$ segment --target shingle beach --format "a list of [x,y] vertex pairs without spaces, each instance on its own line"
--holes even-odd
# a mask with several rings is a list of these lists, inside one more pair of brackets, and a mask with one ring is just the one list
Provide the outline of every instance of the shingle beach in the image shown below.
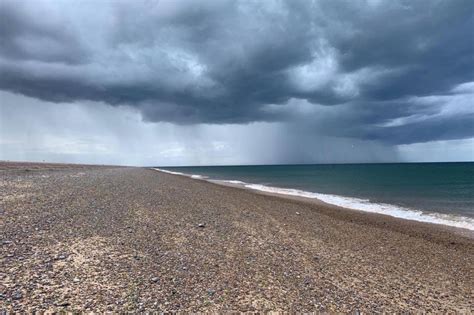
[[406,311],[439,312],[474,312],[474,240],[472,233],[435,225],[342,209],[312,202],[261,194],[248,190],[218,185],[201,180],[162,173],[148,168],[13,163],[1,162],[0,170],[0,312],[41,311],[192,311],[283,311],[402,312]]

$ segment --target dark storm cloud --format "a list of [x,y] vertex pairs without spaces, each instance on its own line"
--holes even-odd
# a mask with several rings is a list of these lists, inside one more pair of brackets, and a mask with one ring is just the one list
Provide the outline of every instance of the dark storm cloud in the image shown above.
[[[464,103],[472,101],[472,93],[455,103],[447,96],[458,97],[457,86],[474,80],[474,50],[472,36],[474,25],[474,2],[467,0],[439,1],[264,1],[260,2],[236,1],[152,1],[130,2],[123,1],[85,2],[72,4],[54,1],[5,1],[0,2],[0,89],[54,102],[98,101],[113,105],[126,105],[139,109],[145,121],[166,121],[181,124],[210,123],[218,124],[294,120],[308,124],[320,134],[359,138],[397,144],[473,137],[472,114]],[[291,114],[291,105],[296,100],[339,108],[337,118]],[[421,97],[438,96],[437,102],[420,102]],[[286,110],[268,110],[268,106],[280,106]],[[465,111],[446,110],[460,105]]]
[[409,123],[403,126],[399,126],[380,128],[374,128],[366,133],[366,139],[387,141],[394,144],[401,144],[412,143],[427,142],[433,139],[442,140],[446,140],[461,139],[466,137],[466,135],[474,135],[474,113],[462,116],[458,116],[448,119],[439,118],[415,123]]
[[87,61],[87,56],[80,44],[75,38],[73,33],[68,30],[66,25],[62,25],[50,20],[46,17],[41,17],[42,21],[37,21],[37,14],[42,12],[34,12],[34,9],[27,13],[23,7],[28,3],[22,2],[14,2],[2,1],[0,4],[0,53],[3,58],[14,61],[31,60],[50,62],[78,63]]

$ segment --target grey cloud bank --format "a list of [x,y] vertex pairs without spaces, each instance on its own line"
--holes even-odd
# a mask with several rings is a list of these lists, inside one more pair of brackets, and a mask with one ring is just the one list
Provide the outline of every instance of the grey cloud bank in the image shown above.
[[24,160],[66,162],[77,162],[136,165],[208,165],[293,163],[368,162],[392,161],[399,158],[396,149],[378,143],[350,139],[325,137],[300,129],[293,124],[260,122],[243,125],[176,125],[168,123],[143,123],[139,112],[128,107],[114,108],[97,102],[81,103],[50,103],[16,95],[6,92],[0,92],[3,102],[0,107],[1,116],[0,131],[0,160]]
[[[353,154],[353,161],[371,161],[400,160],[397,147],[420,143],[450,141],[470,145],[474,134],[474,46],[472,36],[474,25],[474,2],[469,0],[433,1],[188,1],[181,0],[168,1],[5,1],[0,2],[0,79],[2,115],[24,114],[10,100],[21,95],[43,104],[45,111],[58,110],[58,105],[85,108],[110,106],[99,115],[132,112],[143,120],[140,137],[157,127],[172,124],[176,130],[206,128],[210,144],[213,131],[220,132],[226,128],[242,135],[263,129],[273,139],[279,139],[272,150],[272,158],[262,158],[262,162],[299,162],[336,161],[341,152],[352,147],[369,148],[370,153],[363,155]],[[327,159],[310,149],[302,149],[290,143],[322,144],[332,142],[332,152]],[[474,159],[474,153],[464,150],[463,158]],[[115,137],[123,136],[122,128],[116,127]],[[10,136],[16,132],[3,128],[2,134]],[[260,146],[256,142],[248,149]]]

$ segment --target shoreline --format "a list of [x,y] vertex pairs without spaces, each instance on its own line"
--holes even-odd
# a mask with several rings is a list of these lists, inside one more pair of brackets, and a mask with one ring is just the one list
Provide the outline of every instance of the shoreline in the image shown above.
[[63,167],[37,167],[34,172],[25,169],[5,170],[0,188],[0,311],[15,312],[214,312],[353,312],[376,313],[391,312],[468,313],[472,311],[474,240],[441,226],[345,209],[336,210],[325,204],[261,193],[168,174],[145,168],[75,166]]
[[[278,198],[286,200],[291,200],[316,206],[324,207],[326,210],[343,212],[351,215],[351,214],[376,218],[385,222],[384,228],[387,228],[387,222],[396,222],[400,224],[410,223],[415,225],[426,226],[431,229],[437,229],[451,233],[474,240],[474,231],[469,229],[446,225],[446,224],[426,222],[403,218],[381,213],[371,212],[351,208],[343,207],[325,202],[316,198],[311,198],[287,195],[276,193],[261,191],[248,188],[237,185],[222,183],[218,182],[206,181],[212,184],[244,190],[256,194]],[[196,179],[195,177],[190,179]]]
[[[204,181],[218,185],[248,190],[258,194],[269,195],[286,199],[297,200],[327,207],[337,210],[353,211],[370,215],[380,215],[401,220],[433,225],[445,230],[449,230],[458,234],[474,239],[474,219],[456,215],[451,215],[436,213],[434,212],[428,213],[418,210],[405,208],[400,208],[396,206],[402,212],[407,212],[400,215],[388,212],[365,210],[343,206],[333,203],[327,202],[315,196],[322,194],[292,189],[268,186],[243,182],[239,180],[220,180],[209,178],[206,176],[189,174],[165,170],[157,168],[150,168],[150,169],[172,175],[187,177],[192,179]],[[449,220],[453,218],[460,220],[469,220],[469,224],[462,221]],[[386,206],[385,204],[381,204],[371,203],[371,206]],[[407,217],[407,214],[418,216],[419,219]],[[347,197],[335,195],[336,197],[343,198],[357,199],[358,198]],[[286,193],[288,191],[291,193]]]

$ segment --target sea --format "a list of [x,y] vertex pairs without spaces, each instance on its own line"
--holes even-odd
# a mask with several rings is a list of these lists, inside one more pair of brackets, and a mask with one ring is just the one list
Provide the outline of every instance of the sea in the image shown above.
[[306,198],[318,199],[327,203],[362,211],[385,214],[395,217],[474,230],[474,162],[457,162],[455,163],[395,163],[373,164],[336,164],[224,166],[172,167],[157,167],[156,169],[174,174],[192,177],[196,179],[232,184],[244,188],[284,195],[298,196]]

